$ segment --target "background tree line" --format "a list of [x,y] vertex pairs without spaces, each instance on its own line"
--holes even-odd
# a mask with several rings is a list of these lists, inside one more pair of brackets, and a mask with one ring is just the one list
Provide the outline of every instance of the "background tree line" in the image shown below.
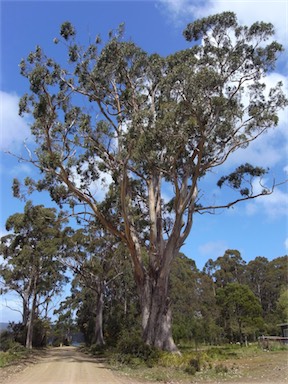
[[[118,342],[134,333],[141,335],[141,308],[133,274],[133,270],[127,249],[123,244],[94,223],[84,226],[80,229],[73,229],[65,224],[61,212],[57,215],[55,209],[34,206],[28,201],[23,213],[17,213],[8,218],[6,226],[14,232],[1,238],[1,254],[3,261],[0,271],[3,287],[1,292],[15,291],[19,296],[23,303],[22,320],[19,324],[12,324],[10,336],[27,347],[46,345],[50,336],[56,343],[71,342],[71,332],[79,330],[83,333],[86,344],[102,346],[106,344],[116,346]],[[288,256],[278,257],[270,261],[261,255],[246,263],[238,250],[226,250],[225,254],[213,260],[208,260],[202,270],[198,269],[194,261],[182,253],[178,253],[172,265],[169,287],[171,293],[169,299],[173,314],[173,338],[178,342],[189,342],[211,344],[219,344],[229,342],[255,341],[260,334],[279,334],[280,328],[276,325],[287,320],[287,268]],[[54,297],[58,295],[68,281],[67,273],[68,269],[71,281],[71,292],[54,312],[57,319],[52,327],[51,306]],[[148,258],[144,253],[143,259]]]

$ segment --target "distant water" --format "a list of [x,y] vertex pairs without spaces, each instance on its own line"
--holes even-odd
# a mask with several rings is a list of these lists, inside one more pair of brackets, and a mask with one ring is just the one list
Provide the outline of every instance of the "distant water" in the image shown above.
[[9,325],[9,323],[0,322],[0,332],[7,329]]

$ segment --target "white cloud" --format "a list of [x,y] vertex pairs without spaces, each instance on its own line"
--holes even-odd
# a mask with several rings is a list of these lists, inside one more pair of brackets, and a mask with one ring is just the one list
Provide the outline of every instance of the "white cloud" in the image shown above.
[[18,113],[18,108],[19,98],[16,94],[0,91],[0,150],[6,150],[17,151],[20,146],[26,139],[30,137],[30,130],[26,121],[25,118],[21,118]]
[[206,257],[209,257],[214,258],[222,255],[226,252],[224,251],[229,248],[225,242],[223,241],[212,241],[203,244],[198,247],[198,250],[200,254]]
[[211,3],[210,2],[211,6],[206,7],[205,11],[215,13],[230,10],[236,13],[240,23],[251,24],[256,21],[260,21],[269,22],[273,24],[275,28],[275,36],[277,40],[284,44],[287,44],[287,24],[286,13],[287,11],[285,2],[275,1],[270,0],[266,1],[260,0],[254,0],[247,2],[236,0],[230,0],[228,1],[219,1]]
[[162,8],[164,7],[170,16],[176,24],[191,22],[193,19],[207,16],[225,11],[231,11],[236,12],[239,22],[248,25],[258,21],[271,22],[275,28],[275,38],[283,44],[287,44],[287,14],[286,1],[260,0],[243,1],[237,0],[210,1],[196,0],[161,0]]
[[[252,216],[258,213],[263,213],[270,219],[275,219],[281,217],[288,217],[288,196],[287,189],[280,189],[280,187],[275,187],[273,193],[269,195],[262,196],[252,201],[252,199],[246,206],[246,214]],[[256,180],[253,184],[253,188],[256,194],[257,193],[261,192],[261,187]],[[266,180],[263,180],[264,185]]]
[[[107,192],[108,192],[109,186],[112,182],[112,176],[108,173],[101,171],[99,171],[99,179],[98,179],[94,181],[89,184],[89,190],[92,195],[99,201],[103,201]],[[81,188],[82,183],[81,182],[81,175],[79,175],[76,171],[76,170],[75,166],[72,170],[73,180],[77,187],[83,189],[83,185]],[[84,163],[81,168],[82,172],[86,172],[84,171],[87,170],[88,166],[88,161],[86,164]],[[93,161],[97,162],[97,157]]]
[[284,244],[286,250],[288,251],[288,238],[286,238]]

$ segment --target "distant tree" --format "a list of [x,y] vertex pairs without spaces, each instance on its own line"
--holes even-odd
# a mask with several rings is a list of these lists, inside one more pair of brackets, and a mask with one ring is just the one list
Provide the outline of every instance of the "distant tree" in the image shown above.
[[[254,23],[251,27],[239,25],[234,13],[226,12],[190,23],[184,31],[185,39],[191,43],[191,47],[165,57],[155,54],[149,55],[130,41],[123,41],[122,25],[103,46],[99,38],[85,50],[75,42],[76,31],[70,22],[65,22],[61,27],[60,34],[68,51],[68,69],[45,55],[39,46],[20,64],[21,72],[29,81],[31,93],[23,96],[20,102],[20,114],[32,113],[34,120],[31,129],[36,141],[36,150],[28,150],[27,160],[41,171],[40,181],[25,180],[26,187],[49,191],[53,200],[60,204],[68,203],[75,214],[85,212],[98,220],[106,230],[125,243],[130,253],[141,307],[143,339],[146,344],[171,351],[177,350],[172,337],[169,280],[172,263],[190,233],[194,214],[200,212],[213,212],[217,209],[228,208],[239,202],[272,192],[275,185],[255,194],[252,187],[255,178],[260,178],[267,172],[261,167],[255,167],[247,163],[239,166],[231,174],[222,176],[217,184],[221,189],[225,184],[241,193],[214,205],[203,191],[199,192],[199,182],[213,169],[222,165],[232,153],[247,146],[278,122],[277,112],[287,104],[280,82],[266,92],[262,77],[273,69],[278,55],[284,49],[276,42],[267,42],[274,34],[273,25],[261,22]],[[98,201],[94,185],[103,178],[103,173],[110,176],[111,184],[104,204]],[[164,202],[164,191],[167,186],[174,194],[169,205]],[[20,194],[20,182],[15,181],[14,192]]]
[[78,331],[77,325],[74,318],[74,301],[68,296],[65,300],[60,303],[60,307],[54,311],[54,315],[57,315],[57,319],[54,324],[52,329],[51,336],[52,342],[54,346],[60,346],[61,344],[66,345],[70,345],[72,341],[72,332]]
[[214,280],[217,287],[224,287],[230,283],[237,283],[241,284],[244,283],[244,276],[245,266],[246,262],[242,258],[240,252],[236,250],[226,250],[224,255],[218,258],[214,261],[210,259],[204,266],[204,271],[214,278]]
[[62,246],[63,240],[61,228],[61,217],[56,216],[56,210],[51,208],[46,208],[41,205],[33,206],[31,202],[27,202],[24,209],[24,213],[17,213],[9,217],[6,222],[6,230],[14,232],[1,238],[0,252],[4,260],[0,268],[0,274],[8,291],[14,291],[21,297],[23,305],[22,322],[27,331],[26,344],[26,348],[32,348],[33,332],[34,323],[39,316],[41,306],[47,309],[47,307],[51,301],[53,296],[61,292],[63,284],[68,281],[65,275],[66,268],[60,263],[59,258],[62,253]]
[[171,299],[173,314],[173,335],[177,341],[181,340],[193,340],[196,342],[211,342],[217,340],[219,334],[219,330],[216,324],[216,319],[218,316],[218,311],[215,294],[213,287],[214,282],[211,278],[198,270],[194,261],[185,256],[182,252],[173,261],[171,273]]
[[109,302],[113,301],[118,306],[119,302],[123,301],[124,311],[127,304],[125,301],[127,292],[123,291],[115,292],[120,290],[120,286],[119,279],[123,284],[125,281],[124,274],[128,275],[128,269],[131,269],[131,263],[127,262],[127,250],[111,235],[92,222],[84,228],[76,231],[70,238],[70,244],[69,251],[66,258],[63,263],[72,270],[75,276],[73,283],[73,291],[75,306],[78,300],[78,310],[77,312],[78,322],[86,336],[86,340],[89,344],[104,345],[104,308],[111,307]]
[[283,288],[280,294],[279,298],[277,302],[277,308],[276,306],[278,316],[280,322],[288,322],[288,288],[286,287],[287,288]]
[[220,310],[217,304],[216,297],[215,284],[211,277],[202,272],[197,280],[197,290],[199,311],[201,315],[202,333],[202,340],[206,343],[212,344],[216,344],[220,342],[221,334],[221,327],[217,324],[217,320],[219,316]]
[[250,261],[247,265],[245,273],[247,284],[259,300],[263,310],[263,315],[267,324],[269,327],[269,332],[276,332],[275,324],[277,323],[277,301],[278,301],[282,291],[287,287],[288,283],[287,269],[288,261],[288,256],[284,256],[282,257],[278,257],[270,261],[264,257],[256,257],[255,260]]
[[217,302],[221,309],[221,316],[220,320],[223,324],[225,330],[229,340],[234,342],[234,335],[236,335],[242,346],[244,341],[243,337],[256,331],[262,326],[263,328],[262,309],[258,300],[248,286],[235,283],[229,283],[223,288],[219,288],[217,291]]
[[267,279],[267,274],[269,263],[267,258],[258,256],[253,260],[248,263],[245,269],[245,279],[249,287],[253,292],[258,299],[263,309],[264,313],[266,312],[265,304],[267,292],[266,293],[265,287]]
[[288,285],[288,276],[287,272],[288,260],[287,254],[286,256],[274,258],[274,259],[270,261],[268,266],[265,284],[266,296],[265,310],[274,312],[276,308],[276,304],[278,300],[283,289],[285,289]]
[[195,337],[194,330],[195,320],[198,314],[198,300],[196,288],[198,272],[194,261],[186,257],[183,253],[179,253],[173,262],[171,272],[170,287],[171,305],[173,312],[173,334],[176,340],[191,340]]

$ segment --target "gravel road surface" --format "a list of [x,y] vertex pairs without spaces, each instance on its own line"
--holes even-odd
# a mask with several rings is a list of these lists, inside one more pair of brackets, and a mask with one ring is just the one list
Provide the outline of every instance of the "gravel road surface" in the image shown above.
[[65,384],[91,384],[89,383],[98,384],[125,384],[129,382],[126,378],[121,379],[117,377],[94,358],[77,351],[74,347],[64,347],[60,348],[55,348],[47,351],[47,354],[39,359],[36,364],[29,365],[21,372],[14,374],[2,383],[10,384]]

